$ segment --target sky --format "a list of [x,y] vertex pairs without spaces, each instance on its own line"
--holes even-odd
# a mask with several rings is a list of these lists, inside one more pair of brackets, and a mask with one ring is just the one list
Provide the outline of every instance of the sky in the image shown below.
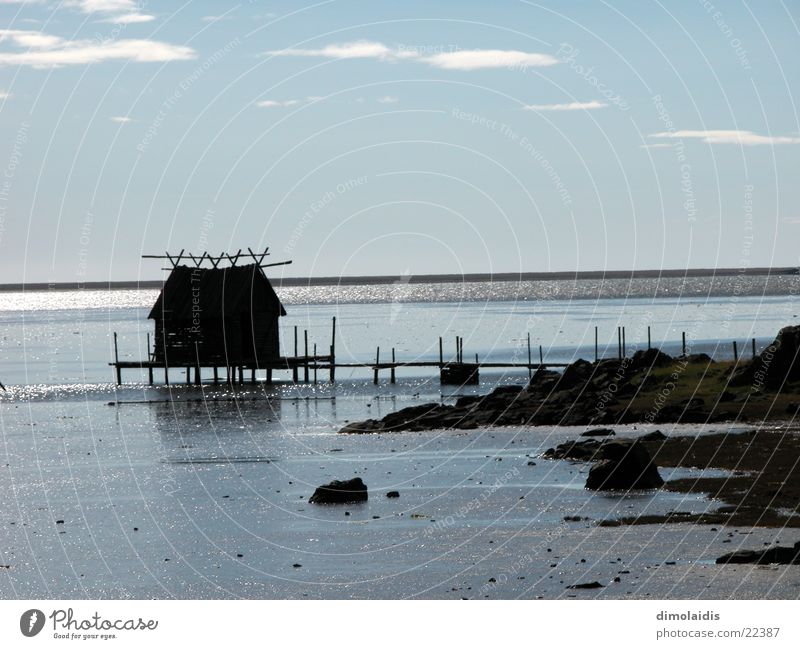
[[261,251],[268,245],[272,262],[293,261],[269,272],[289,276],[328,276],[778,266],[799,266],[800,126],[795,94],[799,84],[800,1],[759,2],[687,0],[570,1],[473,0],[172,2],[124,0],[0,1],[0,283],[160,279],[162,264],[141,254]]

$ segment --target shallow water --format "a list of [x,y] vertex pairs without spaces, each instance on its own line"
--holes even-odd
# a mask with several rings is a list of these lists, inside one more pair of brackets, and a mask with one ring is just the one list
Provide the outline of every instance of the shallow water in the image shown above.
[[[335,433],[348,421],[382,416],[400,407],[454,397],[455,390],[440,386],[436,375],[399,369],[397,385],[372,385],[365,370],[340,370],[336,384],[265,386],[145,386],[139,373],[130,371],[119,389],[110,382],[111,332],[119,332],[121,358],[134,359],[146,355],[147,305],[154,295],[135,291],[111,295],[81,291],[0,300],[0,374],[9,391],[0,395],[0,491],[6,496],[0,518],[0,598],[202,598],[611,597],[701,598],[796,597],[800,587],[800,567],[756,568],[713,565],[713,558],[734,549],[797,539],[781,530],[739,530],[682,525],[600,528],[595,522],[616,516],[673,511],[701,512],[718,505],[700,496],[657,491],[622,496],[584,491],[586,464],[540,460],[540,452],[581,432],[561,427],[341,436]],[[511,301],[454,300],[429,303],[388,299],[385,286],[382,300],[348,304],[316,302],[289,304],[283,331],[285,345],[295,323],[324,348],[329,342],[330,317],[337,315],[339,360],[368,360],[394,346],[400,359],[438,358],[438,336],[464,335],[467,356],[501,360],[528,357],[522,344],[528,331],[550,362],[593,356],[595,324],[601,331],[601,353],[616,354],[616,326],[627,325],[629,352],[652,326],[653,342],[675,352],[682,330],[689,331],[692,350],[727,355],[731,339],[757,336],[760,347],[795,316],[792,295],[716,297],[653,297]],[[336,507],[311,506],[306,501],[318,484],[359,475],[371,489],[368,503]],[[460,394],[484,392],[499,384],[524,383],[528,372],[482,372],[480,385],[456,391]],[[724,425],[661,427],[667,434],[715,432]],[[606,587],[587,591],[565,590],[569,584],[598,580]],[[690,477],[698,472],[666,469],[664,477]],[[387,490],[400,490],[400,499],[384,498]]]

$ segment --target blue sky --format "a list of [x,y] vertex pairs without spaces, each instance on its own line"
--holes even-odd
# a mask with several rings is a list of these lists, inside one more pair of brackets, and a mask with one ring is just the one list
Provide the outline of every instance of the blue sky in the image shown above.
[[143,253],[271,247],[272,261],[294,259],[293,265],[275,272],[296,276],[798,265],[800,125],[796,106],[799,2],[666,1],[563,2],[477,1],[171,2],[120,0],[0,1],[0,254],[3,282],[160,278],[159,263],[139,259]]

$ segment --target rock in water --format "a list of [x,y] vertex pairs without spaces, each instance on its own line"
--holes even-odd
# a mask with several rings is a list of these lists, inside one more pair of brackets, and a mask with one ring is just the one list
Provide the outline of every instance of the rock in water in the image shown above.
[[355,478],[344,481],[335,480],[325,485],[319,486],[309,500],[309,503],[324,504],[337,504],[359,502],[368,500],[368,494],[367,487],[360,478]]
[[615,436],[615,431],[611,429],[607,428],[594,428],[596,429],[587,430],[580,435],[583,437],[600,437]]
[[716,559],[716,564],[754,564],[765,565],[769,564],[796,565],[800,564],[800,542],[796,542],[792,548],[786,547],[775,547],[760,551],[748,550],[742,550],[727,554]]
[[603,443],[598,450],[596,456],[600,460],[591,468],[587,477],[586,488],[593,490],[614,490],[651,489],[661,487],[664,483],[646,448],[636,440],[616,440]]

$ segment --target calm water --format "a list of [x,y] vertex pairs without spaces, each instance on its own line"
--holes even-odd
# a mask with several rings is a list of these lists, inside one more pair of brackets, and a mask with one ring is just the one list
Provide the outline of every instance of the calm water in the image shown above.
[[[144,358],[152,291],[0,293],[0,377],[10,390],[0,394],[0,491],[6,496],[0,518],[0,598],[262,597],[524,597],[795,597],[800,587],[800,568],[716,567],[713,558],[734,548],[797,540],[778,530],[732,530],[683,526],[595,527],[597,519],[642,512],[703,511],[716,505],[702,497],[660,492],[608,497],[583,491],[586,465],[539,460],[542,450],[577,434],[575,430],[559,427],[341,437],[335,433],[346,421],[382,416],[398,407],[452,397],[430,373],[401,370],[398,383],[374,386],[363,372],[339,372],[337,384],[223,387],[143,386],[133,371],[121,390],[110,384],[111,332],[118,331],[122,358]],[[712,295],[710,281],[699,295],[654,294],[648,279],[635,297],[620,295],[629,282],[577,299],[572,286],[536,296],[538,288],[513,285],[420,285],[295,289],[282,292],[289,314],[282,324],[285,343],[296,324],[324,349],[329,343],[331,316],[337,315],[339,359],[367,360],[394,346],[401,359],[438,357],[438,336],[465,336],[465,354],[500,359],[528,356],[521,344],[528,332],[549,360],[593,356],[594,325],[615,354],[617,325],[626,325],[629,347],[644,340],[650,324],[654,343],[673,351],[686,330],[694,348],[729,354],[730,339],[769,341],[779,327],[792,322],[799,309],[787,283],[779,293]],[[316,485],[355,475],[362,477],[371,491],[367,504],[330,508],[307,505]],[[484,374],[478,390],[526,380],[526,373]],[[566,584],[597,580],[609,586],[599,591],[565,591]],[[714,428],[681,427],[664,432],[706,432]],[[389,489],[400,490],[400,500],[384,498]],[[588,520],[564,522],[564,516],[582,516]],[[683,469],[676,476],[700,475]]]

